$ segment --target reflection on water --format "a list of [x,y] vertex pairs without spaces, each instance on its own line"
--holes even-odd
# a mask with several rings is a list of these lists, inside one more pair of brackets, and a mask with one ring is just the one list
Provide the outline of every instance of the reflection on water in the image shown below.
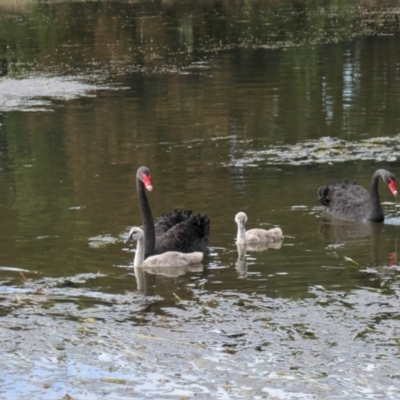
[[[195,2],[31,2],[0,1],[0,69],[2,76],[0,131],[0,285],[2,329],[0,335],[2,381],[0,398],[104,397],[104,392],[122,398],[213,396],[219,398],[303,397],[396,398],[399,393],[397,348],[399,273],[397,241],[400,235],[390,193],[381,192],[385,214],[391,213],[385,224],[321,223],[316,191],[324,181],[357,177],[360,185],[367,187],[374,167],[387,168],[397,174],[400,124],[398,2],[380,3],[357,1],[352,3],[324,2]],[[155,216],[174,208],[201,210],[211,218],[210,256],[196,269],[132,270],[132,252],[122,243],[127,230],[141,223],[134,175],[139,165],[149,165],[155,189],[148,196]],[[252,226],[280,226],[286,236],[278,248],[236,248],[234,216],[238,210],[246,211]],[[28,107],[34,98],[50,112]]]
[[368,264],[374,267],[380,266],[379,250],[381,246],[381,234],[384,228],[383,223],[354,222],[337,219],[333,219],[329,220],[327,217],[327,221],[322,221],[319,227],[319,234],[324,241],[333,244],[348,244],[352,246],[369,246],[370,260]]
[[[155,290],[154,289],[156,285],[155,276],[157,276],[163,279],[166,278],[175,278],[185,275],[188,275],[196,273],[201,273],[204,267],[201,263],[197,265],[193,265],[174,267],[154,267],[156,266],[148,267],[141,267],[143,266],[134,267],[134,271],[137,284],[137,290],[147,295],[154,294]],[[171,283],[173,280],[171,279]]]
[[321,218],[321,222],[319,226],[319,234],[323,240],[332,243],[340,243],[347,242],[356,244],[361,243],[367,238],[367,242],[372,242],[376,245],[384,225],[380,223],[357,222],[338,219],[329,219],[329,217]]
[[238,273],[238,277],[242,279],[247,276],[247,266],[246,255],[247,251],[252,252],[260,252],[265,251],[270,248],[271,249],[281,249],[283,242],[283,240],[275,242],[267,243],[263,242],[257,243],[237,244],[237,249],[238,257],[236,263],[236,269]]

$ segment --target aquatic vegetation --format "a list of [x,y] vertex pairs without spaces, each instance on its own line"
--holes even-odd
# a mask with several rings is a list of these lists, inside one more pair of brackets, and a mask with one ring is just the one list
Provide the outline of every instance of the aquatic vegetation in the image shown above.
[[400,154],[400,137],[378,137],[367,139],[360,141],[347,141],[342,139],[327,137],[323,137],[317,140],[308,140],[303,143],[270,145],[269,148],[262,150],[249,150],[245,151],[243,157],[235,159],[226,166],[256,166],[264,162],[271,164],[306,165],[317,163],[332,163],[363,160],[373,160],[379,162],[383,161],[388,162],[396,161]]

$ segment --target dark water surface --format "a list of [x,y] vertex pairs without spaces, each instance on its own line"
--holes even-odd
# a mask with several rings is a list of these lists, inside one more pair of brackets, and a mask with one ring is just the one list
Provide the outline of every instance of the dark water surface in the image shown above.
[[[0,221],[0,341],[1,357],[0,397],[10,399],[98,398],[229,399],[398,398],[400,387],[399,260],[400,218],[393,196],[381,181],[380,192],[387,220],[384,225],[321,221],[316,188],[336,179],[351,178],[366,188],[375,169],[385,168],[400,176],[400,7],[399,3],[325,2],[324,8],[311,2],[189,2],[72,2],[0,1]],[[182,207],[206,213],[211,217],[210,253],[202,268],[187,270],[170,269],[163,274],[150,274],[132,269],[135,244],[123,244],[130,226],[142,224],[135,189],[136,168],[146,164],[152,171],[154,190],[148,195],[154,216]],[[285,234],[282,246],[238,256],[234,215],[241,210],[248,214],[247,228],[280,226]]]

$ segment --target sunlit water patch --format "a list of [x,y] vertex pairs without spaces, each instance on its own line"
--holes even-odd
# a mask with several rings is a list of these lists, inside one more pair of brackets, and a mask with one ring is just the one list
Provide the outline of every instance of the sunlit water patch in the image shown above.
[[[97,398],[112,393],[112,398],[142,398],[193,397],[223,399],[264,398],[266,394],[282,399],[328,397],[363,399],[382,398],[395,399],[400,389],[397,372],[400,367],[398,356],[397,321],[390,316],[398,313],[397,287],[387,288],[397,294],[391,297],[382,289],[374,290],[358,289],[348,293],[329,291],[316,286],[310,288],[311,298],[301,301],[273,299],[260,295],[226,292],[212,295],[197,289],[192,289],[188,299],[178,299],[167,293],[164,305],[157,299],[134,293],[111,295],[65,288],[49,288],[43,293],[4,297],[5,302],[13,306],[0,331],[0,346],[3,356],[0,362],[4,384],[0,389],[0,394],[9,398],[27,399],[48,397],[61,398],[67,394],[74,397]],[[80,304],[76,303],[75,296],[79,296]],[[22,379],[28,373],[29,380]]]
[[23,272],[36,273],[36,272],[25,269],[15,267],[5,266],[0,266],[0,271],[8,271],[19,272]]
[[[116,243],[120,240],[108,234],[104,234],[106,235],[99,235],[94,237],[90,237],[89,240],[89,247],[96,248],[106,247],[107,245]],[[128,235],[126,235],[127,239]]]
[[385,224],[394,225],[400,225],[400,216],[389,216],[385,218]]
[[60,77],[30,76],[20,79],[13,79],[7,78],[0,81],[0,111],[51,111],[54,100],[71,100],[80,97],[95,96],[96,91],[104,89],[112,89],[111,87],[103,85],[91,83],[86,83],[77,77]]

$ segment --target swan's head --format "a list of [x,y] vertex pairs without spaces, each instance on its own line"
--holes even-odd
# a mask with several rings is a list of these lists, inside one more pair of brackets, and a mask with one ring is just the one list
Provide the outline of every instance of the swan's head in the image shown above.
[[390,175],[388,178],[388,184],[389,188],[394,196],[397,196],[398,193],[397,190],[395,177],[391,172]]
[[141,228],[137,227],[133,227],[130,231],[126,240],[125,239],[125,243],[126,243],[131,240],[143,240],[144,238],[144,232]]
[[145,185],[146,189],[150,191],[153,189],[151,177],[149,168],[145,166],[142,166],[138,168],[136,177]]
[[247,216],[244,212],[240,212],[236,214],[235,218],[235,222],[242,228],[244,228],[247,221]]
[[396,196],[397,196],[398,192],[397,193],[396,182],[394,179],[392,179],[389,184],[389,187],[392,192],[393,195]]
[[383,180],[388,186],[394,196],[397,196],[398,192],[397,193],[396,180],[395,175],[391,172],[387,170],[383,169],[380,169],[375,172],[374,176],[376,176],[376,174],[380,175]]

